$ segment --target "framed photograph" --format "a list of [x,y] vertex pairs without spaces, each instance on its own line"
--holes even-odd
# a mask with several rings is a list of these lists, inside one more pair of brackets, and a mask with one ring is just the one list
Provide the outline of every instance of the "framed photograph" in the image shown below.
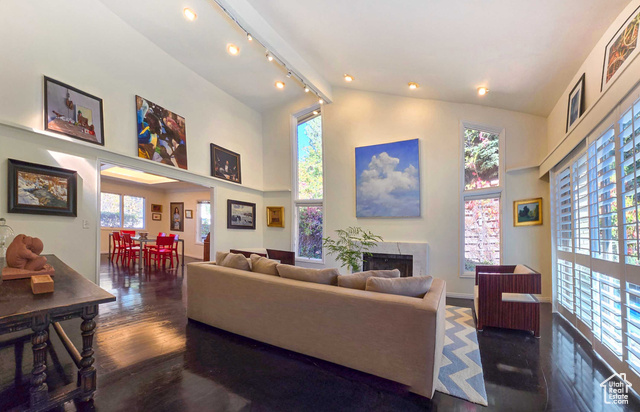
[[138,157],[187,170],[186,124],[184,118],[140,96],[136,96],[137,125],[138,139]]
[[232,229],[256,229],[256,204],[254,203],[245,202],[228,199],[227,203],[228,205],[227,228]]
[[239,154],[223,148],[212,143],[210,146],[211,154],[211,176],[236,183],[241,184],[241,169],[240,156]]
[[45,76],[44,81],[44,126],[45,130],[57,133],[98,145],[104,145],[103,103],[102,99]]
[[161,213],[152,213],[152,215],[151,216],[153,221],[161,221],[162,215]]
[[184,232],[184,202],[170,202],[170,231],[177,231]]
[[601,92],[621,73],[624,66],[638,54],[638,33],[640,22],[640,6],[632,14],[623,24],[606,46],[603,66],[603,72],[601,84]]
[[193,217],[193,210],[185,210],[185,218],[188,219],[192,219]]
[[8,158],[8,213],[17,213],[66,216],[77,217],[77,171],[25,162]]
[[162,213],[162,205],[156,204],[151,204],[151,212],[156,213]]
[[514,201],[514,226],[526,226],[541,225],[543,224],[542,209],[542,198],[536,198],[534,199],[530,199]]
[[283,228],[285,227],[284,222],[284,207],[267,207],[267,226],[272,227],[278,227]]
[[585,74],[583,74],[578,82],[574,87],[569,95],[568,102],[567,117],[566,132],[568,132],[572,126],[580,117],[584,111],[584,94]]
[[420,181],[419,158],[419,139],[410,140],[370,146],[359,147],[355,148],[356,174],[356,217],[420,217]]

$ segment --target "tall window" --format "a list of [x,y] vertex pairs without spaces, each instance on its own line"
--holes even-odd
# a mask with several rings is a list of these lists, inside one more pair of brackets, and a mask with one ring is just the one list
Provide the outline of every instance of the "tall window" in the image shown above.
[[321,113],[317,110],[299,117],[297,121],[295,145],[295,169],[294,200],[295,226],[294,224],[296,258],[316,260],[322,260],[323,256],[322,246],[323,228],[323,199],[324,195],[323,172],[323,156],[322,123]]
[[101,227],[112,228],[141,229],[145,229],[145,199],[142,197],[123,195],[108,193],[101,193]]
[[197,206],[197,214],[196,243],[203,243],[210,231],[211,222],[210,201],[198,201]]
[[501,198],[503,184],[502,180],[501,133],[487,128],[469,125],[464,125],[462,132],[462,142],[464,163],[462,172],[463,186],[462,201],[463,249],[462,270],[463,276],[471,276],[475,271],[476,265],[482,265],[501,264]]

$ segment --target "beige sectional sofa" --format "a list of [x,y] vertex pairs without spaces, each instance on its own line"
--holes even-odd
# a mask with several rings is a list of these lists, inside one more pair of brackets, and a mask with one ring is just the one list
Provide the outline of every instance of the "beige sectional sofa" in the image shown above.
[[445,281],[436,278],[424,298],[407,297],[300,281],[219,266],[211,262],[189,263],[187,279],[188,302],[187,311],[188,318],[237,334],[266,343],[338,364],[407,385],[411,391],[431,399],[439,371],[445,335]]

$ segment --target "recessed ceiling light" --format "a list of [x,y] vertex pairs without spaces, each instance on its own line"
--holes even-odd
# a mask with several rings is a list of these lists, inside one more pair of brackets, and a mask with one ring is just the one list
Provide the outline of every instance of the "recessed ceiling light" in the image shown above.
[[233,44],[229,44],[227,47],[227,49],[228,53],[235,56],[236,55],[238,55],[240,50],[239,47]]
[[408,83],[409,89],[414,90],[418,89],[420,87],[418,83],[412,82],[410,82]]
[[314,110],[313,113],[313,115],[318,115],[319,113],[319,111],[318,110]]
[[354,77],[348,74],[344,74],[344,80],[347,82],[352,82],[354,79]]
[[194,21],[197,17],[197,15],[194,11],[189,8],[185,8],[183,11],[184,16],[190,21]]
[[478,95],[482,96],[486,95],[489,91],[489,89],[485,87],[480,87],[476,90],[478,91]]
[[285,83],[281,81],[276,81],[275,84],[276,88],[280,89],[284,89],[285,85]]

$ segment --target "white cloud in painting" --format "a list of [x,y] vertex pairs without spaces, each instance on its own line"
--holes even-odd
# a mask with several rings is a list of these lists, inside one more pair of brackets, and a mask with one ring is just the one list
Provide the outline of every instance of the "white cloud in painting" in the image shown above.
[[358,216],[364,217],[369,216],[419,216],[419,176],[418,169],[411,164],[403,170],[396,170],[400,162],[399,158],[391,157],[386,151],[372,157],[367,169],[363,170],[358,188]]

